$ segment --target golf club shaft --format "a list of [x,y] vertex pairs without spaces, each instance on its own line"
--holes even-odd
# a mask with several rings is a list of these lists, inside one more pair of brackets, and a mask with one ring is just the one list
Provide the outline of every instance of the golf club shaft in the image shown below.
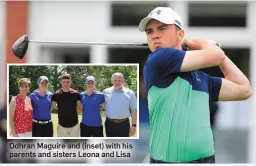
[[33,40],[29,40],[30,43],[42,43],[55,44],[53,43],[58,44],[73,44],[90,45],[101,45],[116,46],[133,47],[148,47],[148,44],[144,43],[145,44],[141,43],[142,44],[138,43],[122,43],[106,42],[82,42],[66,41],[47,41]]
[[[66,41],[47,41],[33,40],[29,40],[29,42],[34,43],[41,43],[54,44],[52,43],[59,44],[72,44],[89,45],[105,45],[110,46],[127,47],[148,47],[148,44],[144,43],[122,43],[106,42],[82,42]],[[187,49],[187,46],[183,43],[182,47],[184,51],[185,50]],[[214,44],[220,47],[220,44],[218,43],[216,43]]]
[[[30,42],[31,43],[35,43],[56,44],[66,44],[70,45],[74,44],[81,45],[104,45],[116,47],[140,47],[149,48],[148,44],[146,43],[125,43],[107,42],[93,42],[67,41],[52,41],[34,40],[29,40],[27,34],[25,34],[22,36],[17,40],[15,42],[12,47],[12,50],[14,54],[17,58],[22,59],[25,55],[27,51]],[[182,46],[182,50],[187,51],[188,49],[188,48],[183,42]],[[220,47],[220,44],[213,41],[210,42],[217,45]]]

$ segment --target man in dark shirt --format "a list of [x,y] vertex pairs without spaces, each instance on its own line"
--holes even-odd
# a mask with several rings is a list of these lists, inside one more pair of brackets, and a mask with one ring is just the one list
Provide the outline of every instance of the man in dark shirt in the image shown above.
[[57,132],[59,137],[79,137],[80,133],[79,134],[80,128],[79,129],[78,119],[77,108],[82,109],[80,108],[81,104],[80,97],[78,90],[72,89],[71,86],[72,82],[71,75],[67,73],[64,73],[61,77],[61,82],[62,88],[56,91],[52,99],[52,109],[55,108],[57,103],[58,115],[58,125]]

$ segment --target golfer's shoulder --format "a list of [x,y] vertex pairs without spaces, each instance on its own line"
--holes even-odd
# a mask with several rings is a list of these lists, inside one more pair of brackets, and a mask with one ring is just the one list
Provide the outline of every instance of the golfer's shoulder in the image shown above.
[[54,95],[57,95],[62,94],[62,90],[61,89],[57,89],[59,90],[55,91]]
[[110,87],[105,89],[101,92],[104,94],[105,93],[109,93],[113,92],[113,87]]
[[53,96],[54,93],[53,93],[49,91],[46,92],[47,96]]
[[10,104],[16,104],[16,96],[12,96],[11,101],[10,99]]
[[10,107],[14,107],[18,104],[16,103],[19,103],[19,101],[17,101],[17,96],[12,96],[11,100],[10,101]]
[[71,92],[69,93],[78,94],[80,93],[75,89],[71,88],[70,91]]
[[39,89],[35,89],[34,91],[29,94],[29,97],[33,97],[38,95]]
[[123,91],[127,94],[130,95],[134,95],[135,94],[133,90],[129,89],[130,88],[123,87]]
[[151,62],[160,61],[165,61],[169,59],[169,60],[175,58],[179,58],[181,56],[185,56],[186,52],[186,51],[181,50],[174,48],[160,48],[151,53],[148,57],[147,61],[153,61]]
[[103,95],[103,93],[97,90],[96,91],[95,89],[94,94],[99,95]]
[[81,97],[82,96],[86,94],[87,93],[84,91],[79,93]]
[[51,95],[54,94],[53,92],[49,91],[47,91],[47,94]]

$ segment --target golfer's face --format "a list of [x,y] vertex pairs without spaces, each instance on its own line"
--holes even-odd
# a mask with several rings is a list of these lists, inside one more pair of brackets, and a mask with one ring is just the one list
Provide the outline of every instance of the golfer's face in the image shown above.
[[124,78],[116,76],[116,77],[113,78],[112,81],[114,87],[117,88],[121,88],[124,82]]
[[48,87],[48,83],[45,79],[43,82],[39,84],[39,88],[42,89],[47,89]]
[[177,44],[177,34],[176,30],[175,25],[170,25],[164,24],[156,20],[151,20],[148,24],[145,30],[149,47],[152,52],[159,48],[172,48],[176,46]]
[[94,81],[88,81],[88,83],[86,85],[88,90],[94,90],[95,86],[95,85]]
[[21,86],[19,88],[21,94],[27,94],[28,93],[30,88],[30,84],[26,83],[27,84],[24,84]]
[[62,88],[63,88],[67,89],[71,87],[71,83],[72,83],[71,79],[62,79],[61,84],[62,84]]

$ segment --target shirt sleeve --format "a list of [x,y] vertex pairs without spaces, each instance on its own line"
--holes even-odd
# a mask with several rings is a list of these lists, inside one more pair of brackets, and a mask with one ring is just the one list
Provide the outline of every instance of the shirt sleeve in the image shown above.
[[49,97],[52,101],[53,95],[53,93],[50,93]]
[[77,93],[77,101],[81,101],[81,97],[79,93]]
[[52,98],[53,99],[51,100],[56,102],[57,101],[56,96],[56,94],[53,94]]
[[104,103],[105,102],[105,98],[103,94],[101,94],[100,97],[100,104]]
[[209,96],[209,100],[212,102],[218,101],[220,89],[221,89],[222,82],[222,78],[220,77],[214,77],[208,76],[208,80]]
[[30,100],[31,98],[31,103],[34,110],[34,100],[33,96],[35,96],[31,93],[29,96]]
[[82,102],[83,94],[83,93],[79,93],[80,99]]
[[163,76],[168,75],[174,73],[179,73],[181,68],[182,63],[186,53],[185,51],[172,48],[164,48],[162,49],[158,49],[160,50],[156,52],[156,55],[152,55],[155,57],[152,59],[152,63],[155,63],[155,67],[160,75]]
[[133,91],[130,95],[130,109],[132,110],[136,110],[137,108],[137,100],[134,92]]
[[102,91],[103,96],[105,96],[105,90]]

